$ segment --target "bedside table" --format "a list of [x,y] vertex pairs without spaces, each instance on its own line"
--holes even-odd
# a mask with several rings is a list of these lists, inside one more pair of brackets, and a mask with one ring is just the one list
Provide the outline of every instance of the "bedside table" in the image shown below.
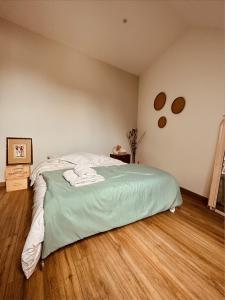
[[130,161],[130,154],[123,154],[119,155],[118,153],[118,155],[114,154],[110,154],[110,157],[116,159],[117,159],[125,163],[128,163],[129,165]]
[[28,178],[30,175],[30,166],[28,165],[14,165],[12,166],[6,166],[5,172],[6,186],[6,191],[8,192],[18,190],[27,189],[28,187]]

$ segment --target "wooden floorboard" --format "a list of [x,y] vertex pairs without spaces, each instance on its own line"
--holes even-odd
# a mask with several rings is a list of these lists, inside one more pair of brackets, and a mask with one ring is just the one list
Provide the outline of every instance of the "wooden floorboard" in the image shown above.
[[6,193],[4,188],[0,188],[0,299],[58,299],[168,299],[207,299],[211,300],[224,299],[224,218],[205,207],[203,203],[189,195],[183,195],[184,205],[173,214],[168,211],[123,227],[85,239],[57,251],[48,257],[45,262],[45,269],[41,271],[39,265],[29,281],[25,279],[20,266],[20,257],[31,221],[32,211],[32,191],[28,190]]

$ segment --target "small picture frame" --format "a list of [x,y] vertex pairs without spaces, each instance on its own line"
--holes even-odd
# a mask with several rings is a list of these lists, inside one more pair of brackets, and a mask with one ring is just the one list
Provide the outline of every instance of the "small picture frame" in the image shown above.
[[7,165],[26,164],[33,164],[33,153],[32,142],[32,138],[23,138],[11,137],[7,137],[6,140],[6,163]]

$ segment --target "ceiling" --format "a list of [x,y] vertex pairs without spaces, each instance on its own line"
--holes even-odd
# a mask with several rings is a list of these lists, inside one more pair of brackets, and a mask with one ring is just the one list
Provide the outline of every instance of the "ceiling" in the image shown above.
[[[58,0],[0,0],[0,17],[4,18],[32,31],[65,44],[90,56],[117,67],[129,72],[137,75],[144,71],[158,55],[159,55],[190,27],[198,27],[224,29],[224,1],[210,0],[163,0],[159,1],[155,0],[104,0],[100,1],[94,0],[74,0],[70,1]],[[128,22],[122,22],[125,18]]]

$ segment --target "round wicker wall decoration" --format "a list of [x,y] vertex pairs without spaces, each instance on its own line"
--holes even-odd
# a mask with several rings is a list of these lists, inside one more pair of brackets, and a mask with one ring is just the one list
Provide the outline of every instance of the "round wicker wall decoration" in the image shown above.
[[156,97],[154,101],[154,107],[156,111],[157,109],[157,111],[162,109],[164,106],[166,102],[166,94],[164,92],[160,92]]
[[159,118],[158,123],[158,127],[160,128],[164,128],[166,125],[167,124],[167,120],[165,116],[163,116]]
[[177,97],[173,102],[171,108],[171,109],[174,114],[178,114],[182,112],[185,106],[185,99],[182,97]]

